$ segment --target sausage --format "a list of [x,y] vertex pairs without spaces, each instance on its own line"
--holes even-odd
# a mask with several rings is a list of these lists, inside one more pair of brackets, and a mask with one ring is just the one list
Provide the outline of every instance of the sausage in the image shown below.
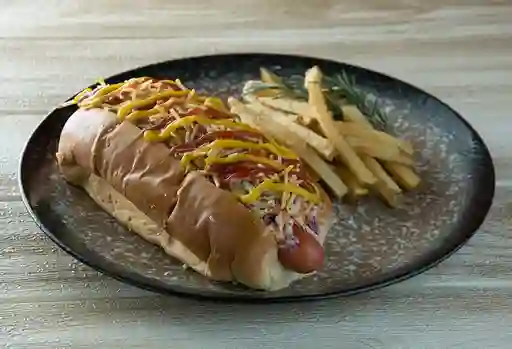
[[304,229],[295,222],[293,226],[293,233],[298,242],[295,246],[285,246],[278,249],[278,259],[285,268],[296,271],[297,273],[306,274],[317,270],[322,266],[324,259],[324,250],[322,246],[313,235],[304,230]]

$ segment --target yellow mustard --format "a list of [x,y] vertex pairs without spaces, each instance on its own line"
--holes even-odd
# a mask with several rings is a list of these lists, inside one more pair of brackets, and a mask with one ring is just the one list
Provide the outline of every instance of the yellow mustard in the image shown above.
[[157,109],[152,109],[150,110],[136,111],[129,114],[126,118],[127,121],[133,122],[143,118],[158,114],[161,111]]
[[181,166],[185,169],[187,169],[190,163],[195,159],[207,153],[207,151],[196,151],[198,150],[184,154],[181,160],[180,161]]
[[289,151],[284,151],[269,143],[257,143],[237,140],[225,139],[218,139],[207,145],[198,148],[198,150],[203,150],[212,149],[216,150],[226,148],[258,149],[266,150],[278,156],[285,158],[295,159],[297,158],[295,154]]
[[226,107],[224,103],[220,98],[216,97],[207,97],[204,101],[204,105],[211,108],[218,110],[227,114],[231,113],[230,112]]
[[240,123],[227,119],[211,119],[204,116],[198,115],[190,115],[174,121],[168,125],[161,131],[151,130],[146,130],[144,133],[144,138],[149,141],[163,141],[169,138],[177,129],[190,125],[195,122],[202,125],[219,125],[227,127],[231,127],[239,129],[255,131],[253,128],[247,125]]
[[124,120],[129,113],[134,109],[146,106],[152,104],[161,99],[172,97],[176,97],[188,95],[189,91],[182,91],[166,90],[156,94],[152,96],[142,100],[136,100],[126,104],[119,109],[117,113],[119,119]]
[[246,204],[250,204],[258,200],[261,195],[266,191],[274,191],[289,192],[303,197],[307,200],[316,204],[320,203],[321,200],[319,196],[312,193],[297,185],[288,183],[278,183],[274,181],[276,180],[267,179],[253,189],[247,194],[240,197],[241,202]]
[[86,94],[92,92],[92,89],[91,88],[87,88],[85,89],[76,95],[73,100],[76,102],[78,102],[82,96],[83,97]]
[[96,93],[93,97],[92,99],[83,101],[84,102],[79,103],[79,107],[84,108],[96,108],[101,107],[105,99],[108,94],[121,88],[124,84],[125,83],[117,83],[119,84],[110,85],[106,85],[98,91]]

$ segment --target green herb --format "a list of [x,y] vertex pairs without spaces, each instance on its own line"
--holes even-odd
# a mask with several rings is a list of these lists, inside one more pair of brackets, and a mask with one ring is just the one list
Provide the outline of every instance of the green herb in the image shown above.
[[[343,119],[342,105],[353,105],[357,106],[373,125],[376,129],[384,129],[386,122],[385,114],[379,108],[377,98],[373,98],[368,94],[356,87],[355,78],[350,78],[344,71],[343,73],[332,76],[324,76],[323,81],[323,89],[327,106],[333,114],[334,119]],[[285,79],[262,67],[262,73],[269,77],[272,82],[262,82],[244,93],[255,93],[265,90],[276,90],[276,97],[285,97],[307,101],[308,99],[308,92],[304,85],[304,77],[295,75]]]
[[328,90],[326,94],[327,95],[336,100],[344,101],[344,104],[356,105],[368,119],[376,128],[381,129],[385,127],[386,123],[386,117],[382,110],[379,107],[378,102],[378,98],[372,96],[357,88],[355,78],[351,78],[344,72],[331,77],[325,75],[324,80]]

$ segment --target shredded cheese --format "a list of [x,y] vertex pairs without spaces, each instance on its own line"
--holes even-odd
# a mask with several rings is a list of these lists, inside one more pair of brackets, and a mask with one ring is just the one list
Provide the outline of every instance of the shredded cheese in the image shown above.
[[225,139],[218,139],[207,145],[201,147],[197,150],[219,149],[228,148],[254,149],[266,150],[278,156],[281,156],[285,158],[289,158],[296,159],[296,155],[288,151],[284,155],[282,150],[269,143],[257,143],[237,140]]
[[276,168],[277,169],[282,169],[284,166],[280,163],[274,160],[264,157],[256,156],[248,154],[232,154],[225,157],[215,156],[206,158],[206,165],[207,167],[213,164],[218,163],[223,163],[223,164],[240,162],[243,161],[252,161],[257,163],[266,164]]
[[[157,80],[146,77],[130,79],[121,83],[109,85],[99,79],[97,89],[87,89],[76,95],[68,104],[77,104],[81,108],[108,108],[117,113],[119,123],[125,120],[135,123],[142,119],[154,120],[158,119],[169,122],[163,129],[157,130],[148,129],[144,131],[144,139],[148,141],[166,141],[173,136],[173,145],[195,140],[200,129],[207,133],[222,130],[234,131],[239,130],[260,133],[257,129],[239,121],[227,108],[220,98],[212,96],[208,97],[199,95],[195,90],[186,88],[179,80]],[[229,183],[231,191],[240,198],[241,202],[263,214],[280,204],[279,223],[282,229],[287,229],[290,217],[296,214],[304,214],[304,209],[313,212],[313,207],[321,201],[320,191],[315,183],[309,183],[315,188],[312,192],[302,187],[298,177],[290,174],[298,165],[283,165],[283,159],[300,159],[293,151],[279,144],[271,137],[267,135],[253,140],[243,140],[224,138],[214,140],[196,149],[184,153],[181,159],[181,164],[187,171],[191,170],[190,164],[197,159],[195,170],[204,171],[216,185],[220,185],[218,174],[209,172],[213,164],[234,164],[247,161],[269,166],[276,169],[278,173],[266,176],[264,171],[259,172],[257,177],[247,180],[236,179]],[[209,117],[206,111],[210,108],[225,114],[226,118]],[[246,151],[263,150],[267,152],[264,156],[252,155]],[[184,128],[184,135],[177,131]]]

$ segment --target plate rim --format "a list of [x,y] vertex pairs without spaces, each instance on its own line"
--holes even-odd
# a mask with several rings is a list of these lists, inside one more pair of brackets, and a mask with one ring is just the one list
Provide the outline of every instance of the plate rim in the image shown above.
[[[17,172],[17,181],[22,201],[27,211],[38,227],[48,238],[62,250],[78,261],[100,273],[125,284],[162,295],[216,302],[241,303],[281,303],[315,301],[355,295],[379,289],[402,282],[425,272],[435,267],[449,258],[465,245],[479,230],[487,218],[494,201],[496,185],[496,173],[493,158],[487,145],[482,137],[462,115],[445,102],[433,94],[408,82],[380,71],[354,64],[331,58],[318,57],[301,54],[265,52],[238,51],[207,54],[184,56],[156,62],[117,72],[106,78],[105,81],[116,81],[123,75],[132,75],[140,70],[192,59],[202,59],[238,56],[242,58],[247,57],[254,57],[277,56],[281,58],[317,60],[379,75],[384,78],[395,81],[431,98],[452,112],[466,127],[479,145],[482,155],[489,164],[487,175],[492,182],[487,196],[481,201],[485,203],[484,209],[479,209],[479,216],[465,233],[458,243],[439,256],[410,271],[404,271],[386,280],[376,281],[366,285],[339,291],[334,291],[318,294],[308,295],[265,297],[256,297],[251,294],[219,294],[211,293],[205,294],[189,292],[170,287],[166,288],[142,282],[133,278],[129,272],[112,271],[106,264],[86,257],[71,248],[57,237],[41,220],[34,210],[28,198],[29,193],[25,186],[24,173],[23,169],[28,160],[28,149],[38,131],[43,127],[52,114],[57,111],[58,107],[52,108],[33,130],[24,145],[20,155]],[[95,82],[88,87],[96,86]],[[76,93],[67,99],[72,99]]]

